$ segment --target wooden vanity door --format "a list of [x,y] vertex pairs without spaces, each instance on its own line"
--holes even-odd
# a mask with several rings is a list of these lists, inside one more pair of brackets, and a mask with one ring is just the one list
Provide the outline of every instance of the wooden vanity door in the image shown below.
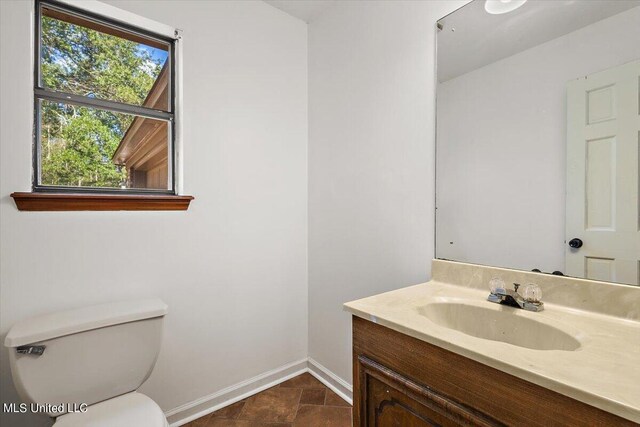
[[357,370],[364,397],[354,408],[359,409],[360,413],[354,417],[354,426],[379,427],[428,427],[441,426],[445,427],[462,426],[495,426],[500,424],[469,408],[464,407],[440,395],[435,391],[416,383],[364,356],[359,356]]
[[420,427],[443,426],[454,425],[450,421],[399,391],[390,385],[382,382],[375,377],[369,376],[367,379],[367,386],[368,390],[367,397],[367,426],[386,427]]

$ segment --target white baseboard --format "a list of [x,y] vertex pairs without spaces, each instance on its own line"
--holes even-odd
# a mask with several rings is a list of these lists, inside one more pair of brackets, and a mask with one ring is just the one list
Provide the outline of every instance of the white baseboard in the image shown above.
[[241,400],[266,389],[274,386],[291,378],[308,371],[307,363],[307,359],[304,359],[282,366],[221,390],[215,393],[208,395],[165,412],[165,415],[171,427],[177,427]]
[[350,404],[352,404],[352,386],[312,358],[307,358],[285,365],[231,386],[212,394],[203,397],[165,412],[170,427],[178,427],[203,416],[253,395],[303,373],[308,372]]
[[354,403],[352,398],[353,392],[352,385],[348,383],[337,375],[309,356],[308,361],[308,369],[311,374],[346,401],[350,404]]

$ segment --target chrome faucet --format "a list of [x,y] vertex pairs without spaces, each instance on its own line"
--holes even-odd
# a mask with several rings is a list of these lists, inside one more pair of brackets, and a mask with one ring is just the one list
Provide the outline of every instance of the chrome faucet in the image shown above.
[[519,292],[520,284],[514,282],[514,289],[507,289],[503,281],[499,278],[495,278],[490,281],[490,293],[487,299],[488,301],[530,311],[539,312],[544,309],[544,304],[541,300],[541,290],[537,285],[531,284],[525,286],[522,294]]

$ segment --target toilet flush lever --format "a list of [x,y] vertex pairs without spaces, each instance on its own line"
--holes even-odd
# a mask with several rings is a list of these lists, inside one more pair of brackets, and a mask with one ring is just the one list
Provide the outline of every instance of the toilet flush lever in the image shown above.
[[42,345],[31,345],[27,346],[20,346],[16,348],[17,353],[22,354],[27,354],[37,356],[39,356],[43,354],[45,350],[46,346]]

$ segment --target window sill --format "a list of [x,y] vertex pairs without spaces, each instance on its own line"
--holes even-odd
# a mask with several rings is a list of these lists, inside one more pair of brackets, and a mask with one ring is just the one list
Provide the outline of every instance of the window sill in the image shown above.
[[180,211],[188,209],[193,196],[159,195],[131,195],[109,194],[47,193],[16,192],[11,194],[19,211]]

